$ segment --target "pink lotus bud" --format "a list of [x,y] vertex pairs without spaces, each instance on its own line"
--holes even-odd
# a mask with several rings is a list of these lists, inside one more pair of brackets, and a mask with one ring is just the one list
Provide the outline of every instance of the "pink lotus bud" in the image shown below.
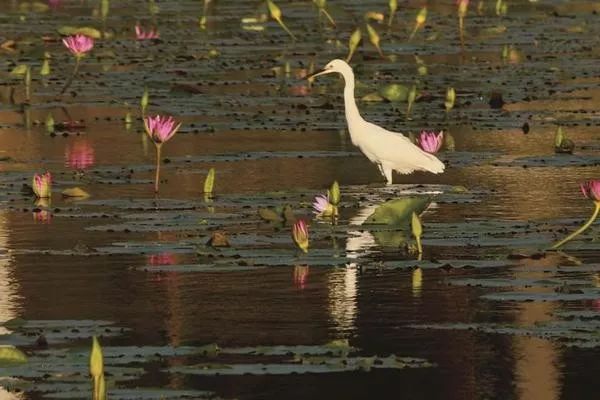
[[437,153],[440,149],[443,143],[444,136],[443,131],[436,133],[432,131],[422,131],[418,139],[418,144],[424,151],[432,154]]
[[146,117],[144,121],[146,132],[150,137],[156,144],[161,144],[167,141],[175,135],[181,124],[176,125],[176,121],[171,117],[157,115],[153,117]]
[[51,197],[51,193],[52,177],[50,173],[51,172],[47,172],[43,174],[35,174],[33,178],[32,185],[33,190],[35,194],[38,198],[47,198]]
[[304,252],[307,253],[309,245],[309,238],[307,225],[304,220],[300,219],[293,225],[292,230],[292,237],[297,246]]
[[87,53],[93,48],[94,44],[94,39],[85,35],[81,34],[75,34],[77,35],[72,35],[65,38],[63,40],[64,45],[71,51],[71,53],[77,57],[81,57]]
[[596,202],[600,202],[600,180],[590,180],[580,185],[581,190],[585,197],[592,200]]

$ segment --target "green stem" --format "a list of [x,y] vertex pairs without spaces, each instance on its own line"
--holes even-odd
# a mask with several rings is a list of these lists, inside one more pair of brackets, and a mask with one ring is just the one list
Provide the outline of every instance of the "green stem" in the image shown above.
[[459,30],[461,47],[464,47],[464,19],[463,17],[459,17]]
[[600,201],[595,201],[595,208],[594,212],[588,221],[581,227],[575,231],[559,242],[558,242],[551,247],[551,249],[557,249],[566,243],[570,241],[583,232],[594,222],[600,212]]
[[76,56],[76,63],[72,74],[65,84],[63,88],[60,93],[61,95],[65,93],[68,88],[69,88],[78,72],[80,64],[81,57],[80,56]]
[[155,193],[159,193],[159,186],[160,168],[161,148],[162,144],[156,144],[156,164],[155,185]]
[[418,254],[421,255],[422,255],[423,252],[421,240],[420,236],[417,236],[415,237],[417,246]]

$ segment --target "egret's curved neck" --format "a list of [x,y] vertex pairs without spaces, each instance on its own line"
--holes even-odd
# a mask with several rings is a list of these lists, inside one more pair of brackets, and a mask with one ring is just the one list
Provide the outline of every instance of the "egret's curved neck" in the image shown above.
[[342,75],[345,81],[344,96],[345,106],[345,110],[346,118],[350,126],[351,121],[363,120],[357,107],[354,95],[355,87],[355,79],[352,70],[343,71]]

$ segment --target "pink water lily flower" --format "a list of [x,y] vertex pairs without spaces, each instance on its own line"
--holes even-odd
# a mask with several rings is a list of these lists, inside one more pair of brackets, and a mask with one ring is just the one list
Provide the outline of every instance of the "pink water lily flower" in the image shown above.
[[292,237],[297,246],[305,253],[307,253],[309,245],[308,230],[307,224],[304,220],[300,219],[293,225],[292,230]]
[[157,29],[155,28],[150,29],[146,31],[138,24],[137,23],[135,27],[136,39],[139,40],[145,40],[158,39],[160,36]]
[[94,44],[94,39],[85,35],[81,34],[75,34],[77,35],[72,35],[65,38],[63,40],[64,45],[70,50],[72,54],[79,58],[83,56],[87,53],[93,48]]
[[314,213],[317,214],[321,214],[327,211],[331,206],[328,196],[324,195],[317,195],[314,200],[313,205],[312,203]]
[[51,172],[47,172],[43,174],[35,174],[32,181],[32,187],[35,194],[38,198],[47,198],[51,197],[51,193],[52,177],[50,173]]
[[156,115],[157,116],[151,117],[149,116],[144,119],[145,128],[147,133],[153,141],[157,144],[161,144],[167,141],[173,137],[179,128],[181,124],[177,124],[173,117]]
[[432,154],[437,153],[440,149],[443,143],[444,136],[443,131],[436,133],[432,131],[422,131],[418,139],[418,144],[424,151]]
[[600,202],[600,180],[590,180],[580,185],[581,190],[585,197],[592,200],[596,202]]

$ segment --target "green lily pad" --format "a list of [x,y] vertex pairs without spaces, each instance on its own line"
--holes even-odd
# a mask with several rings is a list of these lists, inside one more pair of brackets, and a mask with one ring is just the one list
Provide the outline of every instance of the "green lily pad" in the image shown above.
[[376,208],[372,215],[367,218],[364,224],[385,225],[392,225],[406,230],[409,226],[413,211],[418,215],[424,211],[431,202],[431,197],[420,196],[418,197],[409,197],[391,200],[384,203]]

